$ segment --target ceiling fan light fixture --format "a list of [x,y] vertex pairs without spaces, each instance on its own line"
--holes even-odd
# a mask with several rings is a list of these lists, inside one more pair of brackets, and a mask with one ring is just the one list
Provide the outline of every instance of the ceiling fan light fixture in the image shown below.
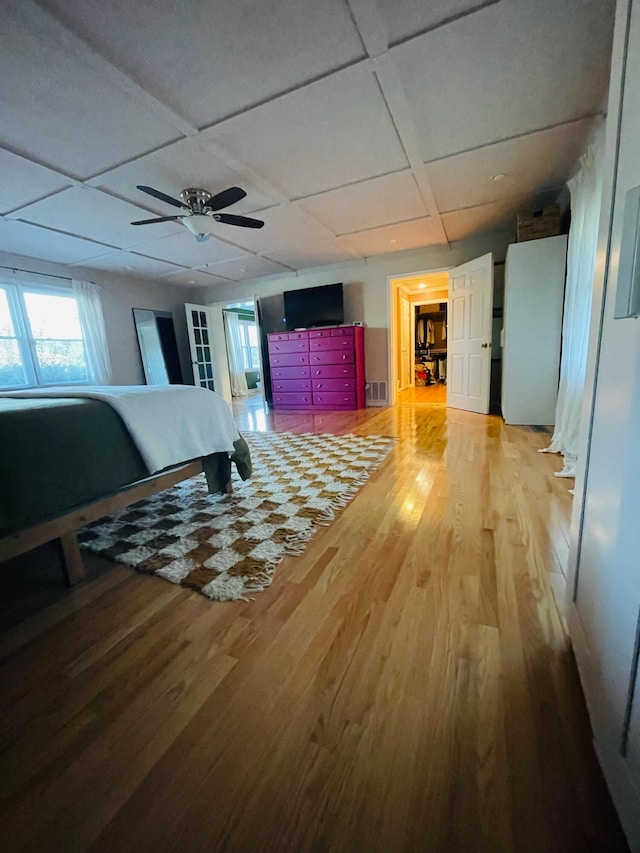
[[191,233],[195,235],[199,242],[203,242],[210,237],[211,219],[209,216],[201,214],[195,214],[191,215],[187,215],[182,218],[183,223]]
[[246,192],[240,187],[230,187],[213,195],[206,190],[198,188],[185,189],[180,194],[180,200],[145,185],[137,185],[138,189],[170,205],[189,211],[185,214],[154,218],[136,221],[130,224],[137,226],[171,221],[183,223],[199,242],[203,242],[211,236],[212,220],[228,225],[252,228],[262,228],[265,223],[261,220],[236,214],[218,213],[218,211],[238,202],[246,196]]

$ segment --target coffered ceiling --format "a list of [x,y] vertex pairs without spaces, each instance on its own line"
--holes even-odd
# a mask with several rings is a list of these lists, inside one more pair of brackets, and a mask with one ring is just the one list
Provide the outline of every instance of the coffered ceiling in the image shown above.
[[[615,0],[283,0],[199,1],[157,0],[2,0],[0,47],[0,251],[81,267],[194,286],[286,273],[303,268],[455,241],[514,224],[515,214],[556,196],[571,173],[605,103]],[[213,237],[201,244],[178,222],[132,227],[130,221],[177,211],[136,189],[137,183],[150,185],[174,196],[192,185],[216,192],[234,184],[245,188],[248,196],[227,211],[258,216],[266,225],[258,231],[213,223]]]

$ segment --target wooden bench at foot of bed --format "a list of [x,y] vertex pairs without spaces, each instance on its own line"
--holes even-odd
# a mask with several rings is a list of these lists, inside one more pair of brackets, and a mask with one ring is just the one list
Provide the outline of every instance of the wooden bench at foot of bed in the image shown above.
[[202,473],[203,467],[201,460],[196,460],[124,487],[109,495],[76,508],[65,514],[60,515],[38,524],[8,535],[0,540],[0,563],[20,555],[48,542],[55,540],[59,541],[63,566],[68,584],[72,586],[84,578],[85,574],[83,562],[77,540],[77,531],[88,524],[104,516],[109,515],[158,492],[165,490],[182,481]]

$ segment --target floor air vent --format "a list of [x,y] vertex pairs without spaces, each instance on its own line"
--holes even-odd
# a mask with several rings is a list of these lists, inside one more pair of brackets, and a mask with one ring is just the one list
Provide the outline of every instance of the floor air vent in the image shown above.
[[388,404],[387,380],[381,381],[368,381],[366,385],[366,400],[368,405],[373,406],[384,406]]

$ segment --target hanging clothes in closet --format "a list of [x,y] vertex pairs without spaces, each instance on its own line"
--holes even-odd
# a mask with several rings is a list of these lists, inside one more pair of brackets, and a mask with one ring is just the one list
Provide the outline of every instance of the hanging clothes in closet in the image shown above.
[[416,329],[416,343],[419,348],[423,348],[426,344],[427,340],[427,324],[425,318],[421,317],[417,320]]

